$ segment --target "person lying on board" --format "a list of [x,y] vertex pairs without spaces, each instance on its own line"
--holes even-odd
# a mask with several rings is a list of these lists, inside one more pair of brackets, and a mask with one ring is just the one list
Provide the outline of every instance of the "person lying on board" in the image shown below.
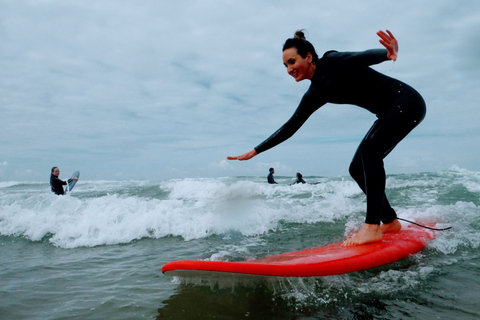
[[78,177],[73,177],[67,181],[60,180],[59,177],[60,172],[58,167],[53,167],[51,171],[50,181],[51,191],[55,193],[57,195],[62,195],[64,194],[64,190],[63,186],[72,181],[73,180],[77,180],[78,182]]
[[425,101],[417,91],[405,83],[373,70],[370,66],[389,60],[396,61],[398,53],[398,42],[389,30],[376,32],[384,49],[372,49],[361,52],[347,52],[327,51],[320,59],[312,44],[306,40],[303,30],[296,32],[294,37],[287,39],[283,47],[283,61],[288,73],[297,81],[310,80],[311,84],[291,118],[268,138],[250,151],[239,156],[226,157],[230,160],[248,160],[290,138],[306,121],[313,113],[326,103],[349,104],[361,107],[376,115],[378,119],[373,124],[360,144],[349,167],[350,174],[366,195],[367,203],[365,223],[359,232],[344,242],[346,246],[359,245],[382,240],[382,233],[401,230],[401,225],[394,210],[390,205],[385,194],[386,175],[383,160],[403,138],[424,119],[426,111]]

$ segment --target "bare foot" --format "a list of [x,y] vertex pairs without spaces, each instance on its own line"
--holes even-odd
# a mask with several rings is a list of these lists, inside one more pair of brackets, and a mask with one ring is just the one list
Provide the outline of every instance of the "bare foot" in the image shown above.
[[368,224],[364,224],[361,230],[355,235],[349,239],[344,241],[343,246],[353,246],[365,244],[375,242],[382,241],[382,233],[380,225]]
[[381,229],[382,233],[392,233],[397,232],[401,229],[401,225],[399,221],[396,219],[390,223],[381,225]]

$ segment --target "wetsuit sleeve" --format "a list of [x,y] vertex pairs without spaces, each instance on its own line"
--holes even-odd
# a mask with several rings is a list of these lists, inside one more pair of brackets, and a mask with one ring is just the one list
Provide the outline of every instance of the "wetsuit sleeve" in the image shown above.
[[337,67],[347,68],[356,67],[365,67],[377,64],[389,60],[387,56],[388,51],[385,49],[371,49],[361,52],[342,52],[330,51],[325,53],[324,57],[326,65]]
[[267,150],[283,142],[291,137],[305,122],[315,111],[327,102],[322,102],[316,101],[315,96],[314,90],[311,85],[309,90],[305,94],[302,99],[298,107],[290,119],[280,128],[268,138],[264,141],[254,148],[258,154]]
[[51,178],[50,182],[52,185],[59,186],[65,185],[68,183],[65,181],[61,180],[57,178]]

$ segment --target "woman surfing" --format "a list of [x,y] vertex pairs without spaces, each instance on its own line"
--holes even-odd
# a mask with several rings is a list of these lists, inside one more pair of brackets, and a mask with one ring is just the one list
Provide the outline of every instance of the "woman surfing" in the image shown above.
[[382,240],[382,233],[399,231],[402,227],[394,210],[390,205],[385,194],[386,175],[383,160],[403,138],[423,120],[426,112],[425,102],[417,91],[405,83],[373,70],[370,66],[389,60],[396,61],[398,53],[398,42],[389,30],[376,32],[384,49],[372,49],[361,52],[345,52],[329,51],[319,58],[312,44],[306,40],[303,31],[297,31],[294,37],[287,39],[283,47],[283,61],[288,73],[297,81],[310,80],[311,84],[291,118],[268,138],[250,151],[239,156],[227,157],[228,160],[248,160],[290,138],[314,112],[327,103],[356,105],[365,109],[376,115],[377,119],[361,142],[350,164],[349,171],[352,177],[366,195],[367,200],[366,217],[364,225],[360,231],[344,242],[345,246],[361,245]]

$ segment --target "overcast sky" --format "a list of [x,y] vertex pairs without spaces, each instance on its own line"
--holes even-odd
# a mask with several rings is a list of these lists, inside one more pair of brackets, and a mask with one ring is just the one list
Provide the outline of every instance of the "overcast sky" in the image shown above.
[[380,47],[376,31],[390,29],[399,41],[400,50],[397,62],[384,62],[375,69],[406,82],[418,90],[427,102],[427,118],[386,159],[387,174],[445,170],[453,166],[480,171],[480,2],[476,0],[455,1],[445,0],[360,1],[352,0],[322,1],[196,0],[176,1],[154,0],[128,1],[0,0],[0,181],[47,180],[52,166],[60,166],[61,178],[67,178],[75,170],[80,170],[82,179],[165,179],[248,175],[257,176],[267,175],[269,166],[275,167],[277,176],[292,176],[299,171],[305,176],[348,175],[348,166],[358,144],[376,118],[369,112],[354,106],[328,104],[318,110],[290,140],[248,161],[227,161],[225,157],[239,155],[250,150],[279,128],[293,113],[310,82],[297,83],[287,74],[282,61],[281,45],[298,29],[304,29],[320,56],[327,50],[356,51]]

